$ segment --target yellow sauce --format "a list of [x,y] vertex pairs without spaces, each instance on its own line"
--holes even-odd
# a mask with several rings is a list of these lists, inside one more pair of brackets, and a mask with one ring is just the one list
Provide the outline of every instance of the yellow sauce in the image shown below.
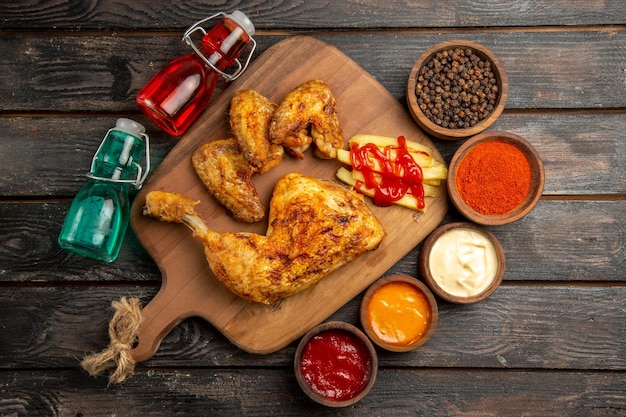
[[495,248],[489,239],[479,232],[466,228],[456,228],[443,233],[435,242],[429,256],[429,267],[433,278],[442,289],[453,296],[467,297],[477,295],[487,289],[496,276],[498,264]]
[[429,301],[419,289],[409,283],[403,282],[391,282],[383,285],[374,292],[367,306],[367,319],[375,335],[385,342],[397,346],[406,346],[418,340],[427,331],[431,321]]

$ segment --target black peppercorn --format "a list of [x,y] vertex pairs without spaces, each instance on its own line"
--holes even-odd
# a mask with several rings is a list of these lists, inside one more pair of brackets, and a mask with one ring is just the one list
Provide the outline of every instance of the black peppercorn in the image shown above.
[[470,48],[448,48],[437,53],[419,69],[417,77],[416,94],[419,99],[419,106],[427,118],[436,124],[445,128],[468,128],[486,119],[496,106],[499,88],[490,62]]

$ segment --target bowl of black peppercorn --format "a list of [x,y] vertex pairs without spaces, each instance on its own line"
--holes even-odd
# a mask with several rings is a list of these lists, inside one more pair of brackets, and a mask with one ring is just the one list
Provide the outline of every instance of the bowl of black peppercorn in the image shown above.
[[412,117],[425,132],[438,138],[446,140],[460,140],[476,135],[491,126],[504,110],[508,95],[508,80],[502,63],[489,49],[477,43],[464,40],[453,40],[437,44],[425,51],[416,62],[411,71],[407,86],[407,101]]

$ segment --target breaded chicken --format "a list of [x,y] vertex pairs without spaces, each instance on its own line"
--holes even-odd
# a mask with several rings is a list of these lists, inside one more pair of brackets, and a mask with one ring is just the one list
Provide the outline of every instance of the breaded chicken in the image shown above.
[[283,153],[283,146],[271,144],[269,138],[270,123],[277,106],[269,99],[254,90],[239,90],[233,96],[230,103],[229,118],[231,129],[237,140],[243,156],[250,164],[256,172],[263,173],[279,164],[282,159]]
[[270,144],[270,145],[266,161],[258,173],[263,174],[274,168],[280,164],[283,158],[284,154],[284,149],[282,145]]
[[339,123],[336,108],[336,101],[329,86],[321,80],[311,80],[302,84],[286,95],[276,110],[270,125],[270,139],[273,144],[282,144],[289,153],[300,159],[304,158],[304,153],[314,140],[316,147],[316,156],[327,159],[336,158],[337,149],[344,147],[343,133]]
[[241,153],[236,139],[230,138],[210,142],[197,148],[192,155],[192,163],[196,172],[211,195],[230,212],[233,218],[239,221],[250,223],[260,221],[265,216],[265,210],[260,200],[256,187],[251,181],[253,170],[248,162]]
[[150,192],[146,197],[144,214],[165,221],[183,223],[193,230],[194,236],[202,242],[208,264],[218,279],[235,294],[249,301],[269,304],[304,290],[365,252],[376,249],[385,235],[384,229],[360,195],[336,183],[307,177],[297,173],[284,175],[277,183],[270,202],[268,230],[265,235],[237,232],[217,232],[208,228],[195,212],[194,207],[196,202],[182,195],[157,191]]

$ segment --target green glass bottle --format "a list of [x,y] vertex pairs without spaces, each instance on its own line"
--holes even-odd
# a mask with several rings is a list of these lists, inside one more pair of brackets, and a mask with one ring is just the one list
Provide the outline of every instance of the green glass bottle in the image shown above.
[[[129,221],[129,189],[132,184],[139,190],[150,170],[149,153],[149,140],[142,125],[130,119],[121,118],[116,121],[116,126],[108,131],[94,156],[87,182],[72,201],[57,241],[62,248],[90,258],[108,262],[114,261],[118,256]],[[140,163],[145,149],[145,169]]]

